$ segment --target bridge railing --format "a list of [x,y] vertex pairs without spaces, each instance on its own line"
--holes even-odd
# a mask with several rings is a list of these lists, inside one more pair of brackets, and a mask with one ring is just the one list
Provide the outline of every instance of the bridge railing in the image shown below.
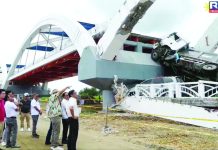
[[191,82],[177,83],[173,83],[153,84],[137,84],[135,87],[135,95],[137,96],[141,96],[153,98],[160,97],[179,98],[203,98],[214,97],[218,97],[218,82],[207,81],[203,81],[201,80],[197,82]]

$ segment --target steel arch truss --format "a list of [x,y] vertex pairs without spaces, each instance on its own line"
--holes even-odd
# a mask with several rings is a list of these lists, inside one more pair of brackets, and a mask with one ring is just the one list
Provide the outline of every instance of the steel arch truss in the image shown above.
[[[91,29],[94,25],[67,19],[63,17],[54,17],[52,18],[44,19],[37,25],[26,39],[19,51],[16,58],[8,71],[7,77],[4,80],[2,86],[3,88],[7,88],[9,81],[16,84],[37,84],[40,82],[46,82],[77,75],[78,69],[78,63],[83,52],[86,47],[96,47],[96,44],[92,37],[87,30]],[[16,68],[17,65],[21,65],[24,66],[20,68]]]

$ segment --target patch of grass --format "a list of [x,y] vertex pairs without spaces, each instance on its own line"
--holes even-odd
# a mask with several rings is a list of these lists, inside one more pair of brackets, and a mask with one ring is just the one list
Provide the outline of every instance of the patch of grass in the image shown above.
[[82,113],[93,112],[91,113],[96,113],[102,110],[102,106],[100,105],[83,105],[81,106],[82,108]]

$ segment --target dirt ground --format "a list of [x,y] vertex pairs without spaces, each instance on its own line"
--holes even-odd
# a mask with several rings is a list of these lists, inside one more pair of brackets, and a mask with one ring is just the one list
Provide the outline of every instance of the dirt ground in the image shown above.
[[[118,150],[116,149],[123,150],[140,150],[144,147],[136,144],[130,143],[126,140],[123,140],[123,138],[118,136],[112,135],[105,136],[101,131],[102,130],[96,131],[94,129],[94,131],[86,129],[87,124],[84,123],[80,123],[79,135],[78,142],[78,150]],[[39,121],[38,128],[38,133],[41,137],[39,139],[35,139],[31,137],[31,132],[18,132],[18,145],[20,145],[22,150],[49,150],[51,146],[46,146],[44,143],[46,134],[49,127],[49,120],[44,118],[44,116],[41,116]],[[63,149],[67,149],[66,144]],[[83,122],[82,119],[80,120]]]
[[[218,150],[218,131],[213,130],[204,128],[181,124],[175,122],[169,121],[146,115],[142,115],[125,113],[110,113],[108,116],[108,125],[111,130],[109,134],[104,134],[103,129],[105,126],[105,114],[99,113],[93,109],[87,110],[85,109],[81,115],[80,120],[80,125],[78,143],[78,150],[151,150]],[[43,114],[40,118],[38,126],[38,132],[40,135],[40,139],[33,139],[31,136],[31,132],[18,132],[18,143],[21,147],[22,150],[49,150],[51,146],[46,146],[44,143],[46,134],[49,127],[49,119],[45,118]]]
[[[133,149],[157,150],[218,150],[218,131],[213,130],[199,127],[182,124],[175,122],[162,119],[151,116],[139,115],[130,115],[124,116],[124,114],[119,115],[117,114],[110,114],[108,118],[108,124],[112,129],[112,134],[107,135],[113,138],[115,137],[119,137],[121,141],[128,141],[127,145],[134,144],[141,147],[136,147]],[[89,115],[81,117],[81,124],[89,124],[89,126],[85,126],[85,129],[89,131],[89,130],[97,132],[104,124],[104,120],[105,116],[103,115],[97,114],[91,117],[88,117]],[[118,146],[113,149],[123,149]],[[115,141],[111,140],[116,143],[119,141]],[[131,149],[130,147],[126,150]]]

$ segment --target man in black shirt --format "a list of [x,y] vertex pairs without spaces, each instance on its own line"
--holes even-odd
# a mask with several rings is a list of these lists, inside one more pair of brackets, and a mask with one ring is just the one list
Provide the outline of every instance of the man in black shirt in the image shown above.
[[27,131],[31,132],[29,131],[31,131],[30,126],[30,112],[31,104],[30,97],[29,93],[24,93],[24,97],[23,100],[20,101],[21,109],[20,122],[21,120],[21,127],[20,131],[24,131],[24,120],[26,117],[27,127]]

